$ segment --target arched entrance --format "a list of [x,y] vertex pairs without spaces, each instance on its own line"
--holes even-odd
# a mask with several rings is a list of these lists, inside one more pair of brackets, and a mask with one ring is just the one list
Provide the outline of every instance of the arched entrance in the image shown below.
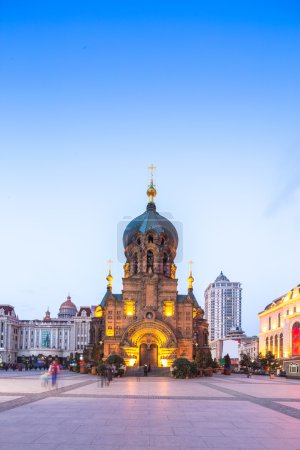
[[172,330],[166,324],[161,321],[144,319],[129,326],[122,336],[120,347],[125,361],[130,365],[137,365],[141,366],[145,364],[150,365],[153,367],[165,367],[171,365],[171,364],[176,356],[177,344],[176,338]]
[[158,364],[158,348],[157,344],[151,344],[150,346],[144,343],[143,342],[140,346],[140,350],[139,365],[141,366],[147,364],[145,365],[150,365],[155,368]]

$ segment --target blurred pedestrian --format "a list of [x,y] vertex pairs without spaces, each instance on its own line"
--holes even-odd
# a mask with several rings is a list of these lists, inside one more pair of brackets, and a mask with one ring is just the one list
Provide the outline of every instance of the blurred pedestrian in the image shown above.
[[54,360],[50,366],[49,373],[50,371],[52,381],[52,385],[53,387],[56,386],[58,373],[59,373],[59,366],[56,360]]
[[111,381],[112,381],[113,377],[112,367],[110,366],[108,366],[107,369],[107,383],[108,387]]
[[148,374],[148,368],[147,364],[144,364],[144,376],[147,376]]

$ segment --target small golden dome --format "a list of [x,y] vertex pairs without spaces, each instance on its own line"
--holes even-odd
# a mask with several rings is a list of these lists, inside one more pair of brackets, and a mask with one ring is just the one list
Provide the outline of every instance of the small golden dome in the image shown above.
[[106,278],[108,282],[107,285],[108,288],[112,288],[112,283],[114,278],[110,272],[109,270],[109,273]]
[[187,280],[188,282],[188,289],[192,289],[193,287],[194,278],[193,277],[191,273]]
[[153,185],[150,185],[147,191],[147,195],[150,199],[156,196],[157,192]]
[[95,317],[101,318],[103,315],[103,310],[101,306],[97,306],[94,312]]

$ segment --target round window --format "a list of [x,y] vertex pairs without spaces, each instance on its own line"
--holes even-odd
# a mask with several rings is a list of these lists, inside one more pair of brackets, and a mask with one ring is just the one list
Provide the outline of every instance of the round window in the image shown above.
[[146,318],[151,319],[153,318],[153,313],[151,312],[147,312],[146,314]]

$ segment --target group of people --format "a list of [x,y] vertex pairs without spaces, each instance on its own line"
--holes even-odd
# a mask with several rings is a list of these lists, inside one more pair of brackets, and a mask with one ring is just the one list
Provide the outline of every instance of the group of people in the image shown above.
[[[101,383],[101,387],[108,386],[110,385],[110,383],[113,379],[114,373],[115,375],[116,367],[113,365],[109,365],[101,368],[99,373],[98,374],[100,377]],[[99,387],[99,383],[98,381],[98,385]]]

